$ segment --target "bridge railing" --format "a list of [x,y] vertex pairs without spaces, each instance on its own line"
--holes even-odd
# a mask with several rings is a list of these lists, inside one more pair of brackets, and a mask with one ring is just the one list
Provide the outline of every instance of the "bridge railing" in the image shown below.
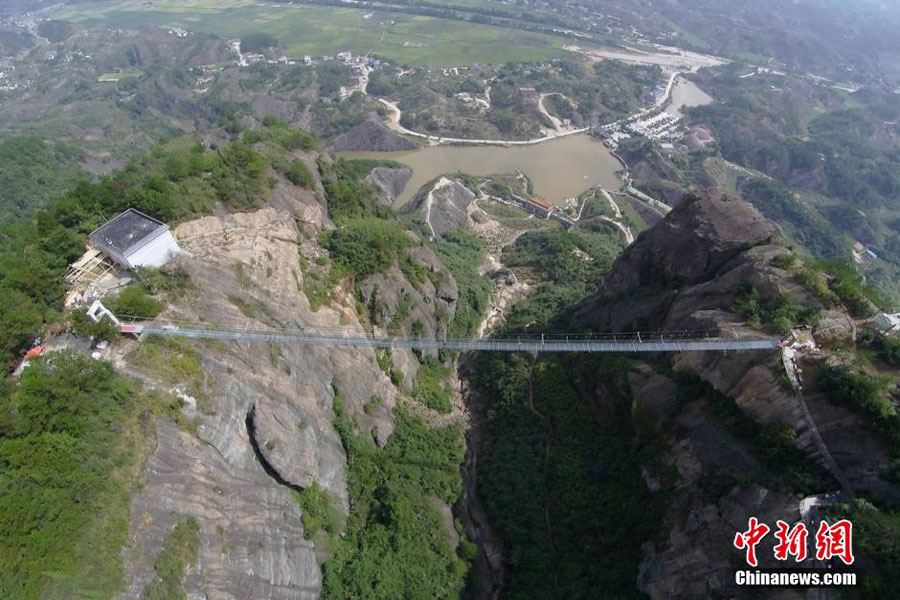
[[214,323],[186,320],[154,319],[140,319],[126,316],[118,316],[122,322],[121,331],[126,332],[222,339],[300,343],[343,346],[402,347],[412,348],[476,350],[529,351],[552,350],[579,351],[612,351],[618,347],[622,351],[667,351],[685,349],[732,349],[773,348],[777,346],[777,340],[759,337],[739,337],[734,331],[730,336],[711,330],[690,330],[659,332],[600,333],[578,334],[524,334],[513,336],[454,338],[440,337],[379,335],[357,329],[342,328],[338,329],[304,328],[299,326],[262,329],[239,323]]

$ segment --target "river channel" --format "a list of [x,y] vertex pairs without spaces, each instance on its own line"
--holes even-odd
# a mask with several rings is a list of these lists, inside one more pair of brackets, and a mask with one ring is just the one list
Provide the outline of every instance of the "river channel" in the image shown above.
[[395,202],[398,207],[408,202],[421,187],[430,180],[444,174],[462,172],[474,175],[485,175],[511,173],[518,169],[532,180],[535,194],[552,204],[562,204],[565,199],[575,197],[585,190],[598,185],[608,189],[618,189],[622,184],[615,172],[623,167],[599,140],[587,134],[576,134],[528,146],[433,146],[410,151],[388,152],[344,152],[339,155],[347,158],[390,159],[404,164],[413,169],[413,176]]

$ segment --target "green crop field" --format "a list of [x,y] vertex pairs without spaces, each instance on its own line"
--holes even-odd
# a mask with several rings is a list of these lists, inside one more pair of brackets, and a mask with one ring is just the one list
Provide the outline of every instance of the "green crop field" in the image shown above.
[[520,30],[424,16],[336,7],[284,4],[258,3],[251,0],[122,0],[111,2],[87,2],[66,6],[52,13],[53,18],[94,26],[117,28],[134,28],[144,26],[175,27],[233,37],[259,32],[268,33],[280,40],[289,56],[332,54],[346,50],[359,54],[373,53],[399,64],[428,65],[436,67],[469,65],[475,62],[502,63],[513,60],[544,60],[561,55],[565,38]]

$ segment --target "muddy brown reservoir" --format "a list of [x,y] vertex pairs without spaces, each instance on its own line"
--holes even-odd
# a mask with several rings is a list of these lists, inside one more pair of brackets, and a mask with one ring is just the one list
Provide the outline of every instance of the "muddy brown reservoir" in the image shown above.
[[394,205],[399,206],[409,201],[420,187],[432,179],[444,174],[460,172],[476,175],[511,173],[518,169],[532,179],[535,194],[554,204],[561,204],[566,198],[575,197],[585,190],[597,185],[610,189],[618,189],[622,183],[615,172],[623,167],[599,140],[586,134],[578,134],[527,146],[434,146],[410,151],[388,152],[344,152],[339,155],[349,158],[386,159],[397,161],[412,168],[413,176]]

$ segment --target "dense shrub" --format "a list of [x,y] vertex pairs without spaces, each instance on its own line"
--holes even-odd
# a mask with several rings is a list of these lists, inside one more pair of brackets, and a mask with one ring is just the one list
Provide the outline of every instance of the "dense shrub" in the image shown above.
[[118,296],[104,300],[106,305],[115,315],[120,316],[146,318],[152,318],[158,315],[164,307],[163,303],[149,296],[146,289],[142,284],[128,286],[121,291]]
[[415,399],[421,402],[426,406],[442,414],[447,414],[452,411],[451,388],[445,381],[451,374],[451,369],[441,364],[438,360],[428,356],[425,361],[420,367],[417,373],[413,388],[413,395]]
[[831,262],[823,263],[822,267],[831,277],[828,286],[840,299],[854,316],[861,318],[871,317],[875,315],[874,305],[877,299],[877,293],[871,288],[867,286],[863,277],[851,263]]
[[820,376],[819,384],[825,391],[832,402],[843,405],[865,416],[879,420],[887,419],[894,414],[894,407],[886,394],[889,384],[887,380],[870,376],[864,373],[854,371],[846,367],[833,367],[829,366],[824,368]]
[[329,250],[336,268],[340,270],[341,274],[364,277],[385,271],[400,258],[411,243],[410,239],[399,226],[392,222],[379,219],[367,218],[350,220],[341,227],[323,234],[321,241],[322,245]]
[[313,539],[316,534],[323,530],[328,536],[336,535],[341,525],[341,516],[336,506],[339,501],[316,482],[301,491],[293,493],[302,510],[301,517],[304,529],[304,538]]
[[313,185],[313,175],[305,163],[298,159],[292,161],[285,174],[288,179],[294,184],[306,188],[311,188]]
[[255,32],[241,36],[241,48],[242,52],[253,53],[257,53],[272,48],[277,48],[279,44],[278,40],[270,34],[259,32]]
[[882,335],[878,333],[867,331],[862,335],[862,342],[873,349],[874,349],[878,358],[888,364],[894,367],[900,367],[900,336],[897,335],[889,336]]
[[104,340],[110,341],[115,339],[118,335],[118,331],[112,321],[107,318],[103,318],[99,322],[95,322],[87,316],[86,311],[82,310],[76,310],[69,314],[72,329],[76,334],[92,338],[97,341]]
[[441,239],[429,245],[454,278],[458,289],[458,301],[453,321],[450,325],[449,332],[453,337],[464,337],[474,334],[487,308],[493,285],[489,279],[479,274],[478,270],[484,259],[483,246],[481,240],[471,233],[460,231],[452,231],[444,234]]
[[830,223],[798,199],[790,189],[777,181],[760,177],[743,181],[739,188],[741,195],[758,209],[764,216],[785,226],[790,235],[817,257],[835,258],[849,256],[849,246],[844,236]]
[[[628,374],[625,361],[588,359],[582,372],[563,361],[544,355],[531,369],[531,362],[514,355],[485,354],[479,373],[490,409],[484,448],[479,455],[479,489],[492,523],[508,547],[509,557],[504,594],[506,598],[640,598],[634,585],[642,555],[641,544],[656,533],[663,514],[664,493],[651,494],[635,466],[634,455],[642,445],[617,407],[630,407],[630,400],[613,392]],[[603,389],[612,391],[605,401],[614,415],[597,420],[586,401],[579,397],[573,382],[585,374],[602,382]]]
[[779,293],[770,298],[762,298],[757,288],[751,284],[742,284],[732,309],[752,326],[770,325],[775,329],[783,333],[795,326],[801,324],[815,324],[818,317],[819,308],[814,307],[805,307],[792,301],[790,297],[783,293]]
[[392,216],[392,211],[378,202],[375,188],[363,180],[372,169],[366,161],[354,161],[338,158],[333,164],[320,157],[317,163],[326,194],[329,215],[334,221],[371,216],[388,217]]
[[195,564],[201,541],[200,536],[200,525],[196,518],[190,518],[176,524],[156,558],[154,562],[155,579],[148,583],[141,596],[141,600],[169,600],[175,598],[184,598],[185,591],[183,585],[186,569]]
[[323,599],[364,598],[374,600],[393,600],[399,598],[457,598],[462,591],[466,565],[454,552],[447,529],[434,503],[435,497],[447,505],[454,503],[463,488],[459,468],[464,449],[461,431],[456,427],[432,428],[402,409],[395,412],[395,429],[384,448],[379,448],[368,435],[354,435],[350,418],[343,412],[341,399],[335,398],[335,426],[346,450],[348,466],[348,487],[351,510],[344,532],[333,545],[332,558],[323,565]]
[[128,496],[123,476],[140,455],[132,442],[123,448],[122,436],[133,435],[130,418],[141,399],[130,383],[114,374],[111,364],[67,353],[52,353],[35,362],[22,373],[17,390],[9,397],[0,398],[0,544],[0,597],[26,600],[83,596],[108,597],[117,590],[122,577],[120,552],[128,532]]
[[270,142],[288,151],[299,150],[313,150],[316,146],[316,138],[314,134],[291,126],[271,116],[266,116],[263,121],[264,128],[258,130],[246,131],[243,135],[244,143],[253,144],[263,141]]
[[858,561],[862,565],[860,577],[860,596],[865,600],[877,600],[900,597],[900,514],[896,511],[881,511],[861,498],[852,504],[846,514],[839,515],[848,518],[853,522],[854,548],[858,553],[874,560],[878,566],[878,570],[873,570],[868,562]]
[[30,218],[38,210],[64,192],[67,187],[86,175],[77,164],[84,158],[83,153],[74,147],[63,143],[47,143],[35,136],[17,136],[0,139],[0,222],[7,223],[19,218]]

